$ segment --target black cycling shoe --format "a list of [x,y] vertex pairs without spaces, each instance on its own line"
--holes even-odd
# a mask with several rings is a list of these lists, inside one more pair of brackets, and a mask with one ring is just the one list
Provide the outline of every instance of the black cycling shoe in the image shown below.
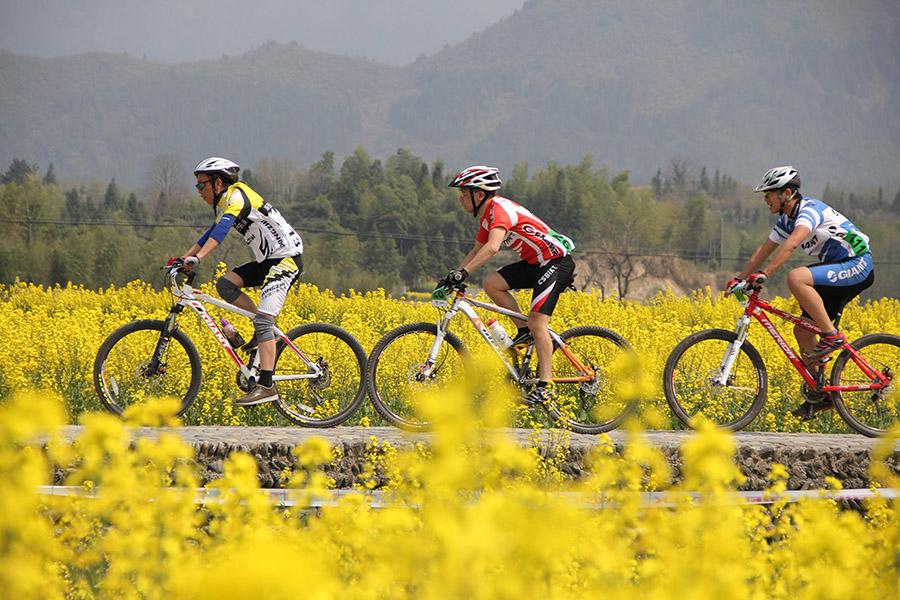
[[523,345],[527,345],[533,343],[534,339],[529,329],[517,335],[513,339],[511,344],[512,346]]
[[802,421],[811,421],[817,414],[835,408],[829,394],[826,400],[819,402],[811,402],[808,400],[804,401],[801,405],[791,411],[791,414]]
[[531,391],[524,399],[524,403],[528,406],[542,406],[554,398],[554,392],[552,383],[545,386],[535,386]]

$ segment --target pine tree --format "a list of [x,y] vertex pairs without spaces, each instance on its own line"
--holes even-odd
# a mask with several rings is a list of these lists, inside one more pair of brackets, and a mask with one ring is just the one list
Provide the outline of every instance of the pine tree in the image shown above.
[[711,183],[707,174],[705,164],[701,169],[699,180],[699,185],[702,190],[709,193],[711,187]]
[[121,199],[119,191],[114,178],[112,178],[105,193],[103,203],[103,208],[108,211],[118,210],[121,206]]
[[22,159],[17,158],[12,161],[6,173],[0,176],[0,183],[5,184],[14,183],[19,185],[23,185],[31,175],[37,173],[38,169],[37,164],[30,164],[26,161]]
[[662,169],[658,168],[656,173],[652,180],[652,187],[654,195],[657,199],[661,197],[663,192],[662,185],[662,177],[661,170]]
[[43,183],[49,185],[53,185],[57,184],[57,180],[55,174],[54,165],[51,161],[45,174],[43,179]]

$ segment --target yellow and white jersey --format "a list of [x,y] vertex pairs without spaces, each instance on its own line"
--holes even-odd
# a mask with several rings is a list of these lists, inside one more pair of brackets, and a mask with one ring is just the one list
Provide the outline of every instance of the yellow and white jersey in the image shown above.
[[287,222],[277,209],[267,202],[257,193],[245,183],[239,182],[230,186],[222,195],[215,207],[216,224],[226,215],[231,215],[234,219],[234,227],[243,237],[258,262],[269,259],[290,257],[302,254],[303,246],[301,237]]

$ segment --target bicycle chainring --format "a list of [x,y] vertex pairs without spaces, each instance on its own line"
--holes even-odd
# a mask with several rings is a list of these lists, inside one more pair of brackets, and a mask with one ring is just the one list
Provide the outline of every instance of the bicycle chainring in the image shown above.
[[328,362],[323,357],[319,357],[315,362],[319,369],[319,376],[314,379],[309,380],[309,385],[312,391],[318,396],[317,392],[330,386],[332,381],[332,376]]
[[589,381],[580,383],[579,386],[580,391],[591,396],[596,396],[599,392],[604,382],[604,380],[601,375],[600,367],[596,365],[592,364],[590,366],[594,373],[594,377]]
[[236,376],[236,383],[239,388],[245,393],[250,391],[256,384],[255,380],[251,381],[239,370]]

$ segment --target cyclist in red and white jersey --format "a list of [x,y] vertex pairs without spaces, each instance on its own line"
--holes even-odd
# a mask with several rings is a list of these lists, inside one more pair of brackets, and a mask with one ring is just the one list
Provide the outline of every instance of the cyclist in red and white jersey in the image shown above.
[[539,361],[538,370],[539,383],[526,399],[530,403],[542,403],[551,395],[551,358],[553,347],[548,328],[549,321],[560,295],[572,282],[575,265],[570,255],[575,246],[571,239],[553,230],[542,220],[514,201],[496,195],[502,184],[497,167],[473,166],[459,172],[448,186],[459,188],[458,202],[479,221],[474,247],[459,264],[440,284],[445,285],[464,282],[470,272],[486,264],[505,245],[516,251],[521,257],[520,261],[505,266],[487,276],[483,283],[485,291],[495,303],[509,310],[521,311],[510,289],[534,289],[527,322],[514,319],[518,331],[513,340],[514,344],[527,342],[533,336]]

